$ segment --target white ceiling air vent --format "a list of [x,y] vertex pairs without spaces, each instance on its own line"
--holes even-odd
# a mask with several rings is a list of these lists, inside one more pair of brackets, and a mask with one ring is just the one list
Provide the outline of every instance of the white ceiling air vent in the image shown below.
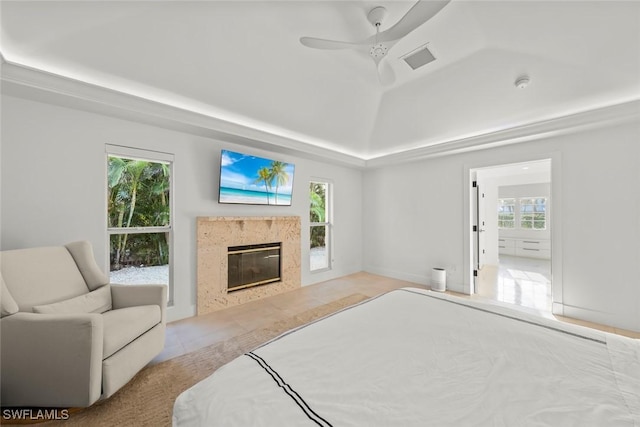
[[426,44],[400,57],[414,70],[427,64],[435,60],[436,59],[427,47],[427,44]]

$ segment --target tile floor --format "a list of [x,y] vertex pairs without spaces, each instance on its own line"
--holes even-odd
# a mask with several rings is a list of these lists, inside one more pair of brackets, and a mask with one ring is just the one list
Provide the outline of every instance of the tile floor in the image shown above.
[[483,300],[497,301],[498,303],[513,305],[514,308],[556,319],[566,322],[640,339],[640,332],[636,332],[552,314],[551,277],[551,260],[546,260],[500,255],[500,266],[485,266],[479,273],[479,286],[478,293],[472,297]]
[[546,312],[551,312],[551,261],[547,260],[501,255],[499,266],[486,265],[478,272],[479,282],[478,295],[493,300]]
[[[340,278],[309,286],[271,297],[201,316],[197,316],[169,323],[167,327],[167,337],[164,351],[151,363],[157,363],[214,344],[255,329],[265,327],[277,321],[355,293],[359,293],[372,297],[384,292],[406,286],[423,287],[422,285],[362,272]],[[625,331],[614,328],[556,316],[561,320],[636,338],[640,338],[640,332]],[[508,290],[501,291],[503,296],[513,293],[513,297],[505,298],[515,302],[542,299],[526,296],[529,291],[523,290],[518,291],[514,288],[513,292]],[[518,271],[509,272],[507,267],[507,273],[513,278],[522,276]],[[470,298],[487,299],[487,296],[475,296]],[[518,280],[522,283],[530,278]],[[469,297],[461,294],[454,294],[458,296]],[[502,283],[510,283],[507,279]]]

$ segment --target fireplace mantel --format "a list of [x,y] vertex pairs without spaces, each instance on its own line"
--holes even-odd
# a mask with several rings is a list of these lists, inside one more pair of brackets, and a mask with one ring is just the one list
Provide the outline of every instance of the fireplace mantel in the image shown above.
[[[301,249],[300,236],[300,216],[273,216],[269,217],[197,217],[197,314],[200,315],[292,290],[301,287],[300,264],[300,253]],[[234,246],[261,244],[281,241],[281,281],[231,292],[227,292],[228,266],[228,248]]]

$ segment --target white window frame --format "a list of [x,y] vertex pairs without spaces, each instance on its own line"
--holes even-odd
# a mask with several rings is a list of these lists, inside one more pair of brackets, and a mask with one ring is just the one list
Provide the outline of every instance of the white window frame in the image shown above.
[[[547,213],[548,209],[548,198],[540,196],[538,197],[522,197],[518,199],[519,215],[518,224],[521,229],[536,231],[543,231],[547,229],[548,215]],[[530,214],[540,213],[544,215],[544,227],[540,228],[535,228],[534,224],[540,220],[537,221],[534,219],[523,221],[523,216],[530,213],[524,211],[523,206],[533,206],[534,210]],[[543,212],[535,212],[536,203],[523,202],[526,201],[534,201],[537,199],[543,199],[545,208]],[[523,227],[522,223],[531,222],[531,227]]]
[[332,223],[332,202],[333,184],[330,180],[322,178],[309,178],[309,184],[315,183],[318,184],[325,184],[325,222],[312,222],[310,221],[308,230],[309,232],[309,243],[311,240],[311,229],[315,226],[325,226],[325,245],[327,262],[327,266],[322,268],[314,269],[309,268],[311,273],[316,273],[328,271],[332,269],[332,244],[333,240]]
[[[170,184],[169,195],[169,207],[170,211],[169,220],[169,225],[165,226],[121,228],[113,227],[106,227],[106,259],[105,261],[107,274],[110,274],[110,254],[109,245],[111,236],[119,234],[136,234],[169,233],[169,264],[167,298],[168,296],[168,306],[172,306],[174,300],[173,271],[174,249],[174,198],[175,200],[174,165],[175,159],[174,154],[143,149],[109,144],[105,144],[105,192],[108,192],[108,171],[109,157],[117,157],[129,159],[143,160],[152,162],[169,163],[169,169]],[[105,194],[105,225],[107,220],[109,206],[108,205],[107,194]]]
[[[498,228],[508,230],[515,229],[517,221],[516,215],[517,217],[516,208],[516,198],[510,197],[504,198],[498,198]],[[513,220],[512,218],[513,225],[510,227],[501,226],[500,223],[501,223],[500,214],[505,212],[501,212],[499,208],[503,206],[512,206],[513,208],[512,215],[513,213]],[[510,200],[514,202],[511,204],[505,204],[504,201],[508,201]]]

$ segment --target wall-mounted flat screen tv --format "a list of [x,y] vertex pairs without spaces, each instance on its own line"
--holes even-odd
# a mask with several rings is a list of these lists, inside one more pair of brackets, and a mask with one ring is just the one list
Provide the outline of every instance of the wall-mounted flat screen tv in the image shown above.
[[291,206],[294,172],[294,165],[289,163],[226,150],[222,150],[221,157],[219,196],[219,203]]

